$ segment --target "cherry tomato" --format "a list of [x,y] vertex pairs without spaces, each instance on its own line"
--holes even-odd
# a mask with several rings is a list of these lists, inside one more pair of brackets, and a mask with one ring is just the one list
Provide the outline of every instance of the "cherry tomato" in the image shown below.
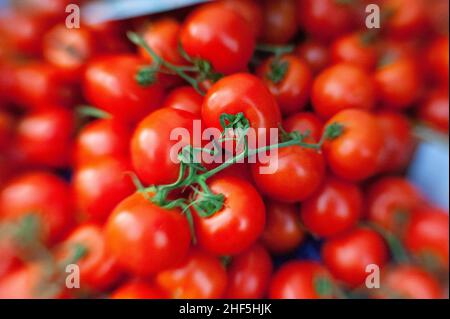
[[242,16],[234,10],[227,7],[220,3],[213,3],[201,6],[194,9],[185,21],[180,32],[180,41],[183,48],[189,56],[195,59],[203,59],[211,63],[215,71],[224,74],[229,74],[240,71],[245,69],[252,56],[255,45],[255,38],[253,30]]
[[423,203],[423,199],[421,194],[417,188],[410,182],[404,178],[392,176],[380,179],[372,184],[369,188],[367,194],[367,205],[368,219],[380,226],[396,233],[402,233],[408,222],[413,211]]
[[377,93],[377,97],[382,106],[390,109],[401,110],[411,107],[417,99],[422,87],[422,84],[418,68],[414,60],[410,58],[399,58],[385,64],[378,68],[375,73],[374,77]]
[[412,157],[416,142],[412,130],[412,126],[408,119],[402,114],[395,112],[384,111],[377,114],[379,126],[385,137],[383,163],[381,169],[384,172],[398,172],[404,170],[408,165]]
[[284,119],[283,123],[283,127],[287,132],[291,132],[296,131],[302,134],[308,134],[307,141],[319,142],[322,134],[323,127],[323,123],[321,119],[311,112],[301,112],[292,115]]
[[432,125],[430,126],[448,134],[449,129],[449,94],[448,89],[431,91],[425,98],[425,99],[419,107],[418,114],[420,119],[424,121],[427,124]]
[[254,0],[222,0],[222,3],[227,7],[234,10],[239,14],[245,19],[249,26],[253,31],[253,33],[256,38],[260,37],[263,31],[263,20],[264,18],[262,9],[258,2]]
[[127,125],[116,119],[98,119],[84,126],[79,133],[76,139],[74,150],[75,156],[75,162],[78,166],[83,165],[103,157],[129,157],[129,146],[131,138],[131,132]]
[[263,34],[262,38],[264,42],[268,43],[281,44],[286,43],[292,39],[296,34],[299,27],[296,14],[296,0],[266,0],[263,2],[264,14]]
[[191,86],[183,86],[174,89],[167,95],[162,106],[166,107],[184,111],[191,113],[197,117],[200,117],[201,113],[201,109],[203,101],[203,97]]
[[0,215],[3,221],[17,221],[27,215],[33,215],[37,217],[39,224],[39,231],[38,238],[49,244],[56,242],[63,237],[72,225],[74,219],[71,193],[69,187],[63,180],[52,174],[44,172],[37,171],[20,175],[9,181],[4,187],[0,194]]
[[15,120],[11,113],[2,110],[0,106],[0,151],[3,153],[8,147],[11,143],[11,140],[13,136],[13,133],[15,125]]
[[218,255],[235,255],[241,253],[252,245],[263,232],[265,223],[265,207],[261,197],[253,186],[248,182],[242,179],[231,177],[221,177],[211,180],[208,184],[212,192],[216,194],[223,194],[224,198],[224,204],[222,208],[210,217],[201,217],[198,212],[194,210],[194,222],[197,238],[200,246],[208,251]]
[[365,110],[371,110],[375,104],[375,95],[373,79],[361,68],[351,64],[345,63],[340,63],[326,69],[317,76],[313,84],[312,93],[312,102],[315,112],[324,119],[328,119],[340,111],[353,108]]
[[316,39],[328,41],[351,30],[355,23],[354,13],[352,11],[352,5],[340,3],[333,0],[304,0],[302,1],[298,1],[297,12],[298,18],[302,26],[306,33]]
[[305,233],[298,213],[299,209],[297,205],[271,201],[266,201],[267,220],[265,229],[262,235],[261,240],[265,247],[273,254],[284,254],[292,252],[295,249],[301,244],[305,237]]
[[270,285],[269,296],[272,299],[308,299],[331,298],[333,295],[331,289],[322,289],[323,283],[327,284],[326,286],[332,285],[332,279],[326,268],[321,265],[317,262],[311,261],[292,261],[286,263],[277,271],[273,277]]
[[160,288],[153,284],[145,282],[141,280],[135,280],[126,283],[114,290],[111,296],[111,299],[167,299],[167,294]]
[[343,181],[333,177],[328,177],[320,188],[315,194],[303,202],[301,208],[301,214],[302,220],[307,229],[317,236],[324,237],[329,237],[334,236],[349,230],[357,224],[362,212],[363,196],[361,191],[357,185],[349,182]]
[[175,299],[209,299],[222,298],[225,292],[227,283],[227,275],[225,269],[217,258],[194,248],[185,259],[184,261],[173,268],[165,270],[157,274],[155,281]]
[[388,260],[388,251],[385,243],[382,237],[376,232],[372,230],[364,228],[358,228],[330,239],[325,243],[322,249],[322,256],[325,264],[333,276],[347,285],[351,287],[356,287],[362,284],[368,275],[366,271],[367,266],[373,264],[377,265],[381,269]]
[[58,168],[69,166],[72,157],[71,154],[73,141],[74,127],[73,113],[65,108],[59,106],[55,106],[42,110],[33,112],[24,116],[18,123],[16,131],[16,149],[18,160],[19,161],[30,166],[40,166]]
[[443,298],[443,293],[439,284],[433,276],[417,266],[409,265],[397,265],[387,270],[382,276],[382,280],[381,285],[382,291],[375,296],[385,298],[430,299],[438,299]]
[[117,204],[134,192],[135,188],[130,177],[126,175],[132,169],[128,159],[106,157],[78,167],[74,172],[73,181],[78,206],[83,214],[91,221],[103,223],[107,218]]
[[[65,10],[68,5],[74,1],[68,0],[44,0],[46,1],[38,0],[22,0],[20,1],[16,1],[11,5],[19,11],[24,13],[28,15],[31,14],[34,16],[41,18],[46,19],[52,22],[58,21],[64,19],[66,15]],[[77,1],[79,3],[81,2]]]
[[[175,162],[177,154],[174,150],[176,145],[185,146],[190,144],[191,139],[194,116],[187,112],[169,108],[164,108],[153,112],[141,121],[137,127],[132,137],[131,144],[131,155],[134,168],[139,177],[145,182],[149,184],[168,184],[176,181],[179,174],[179,163]],[[183,134],[177,138],[181,140],[174,140],[171,136],[175,130],[182,131],[190,134]]]
[[385,27],[389,36],[400,38],[406,38],[419,37],[424,31],[426,24],[426,5],[424,0],[385,0],[382,4],[381,10],[392,13],[387,19]]
[[244,252],[234,257],[228,269],[228,283],[225,297],[231,299],[259,299],[265,297],[266,292],[272,271],[272,262],[270,256],[262,245],[256,244],[251,248]]
[[308,101],[312,84],[312,75],[307,64],[296,56],[292,55],[286,55],[278,59],[276,58],[271,58],[264,62],[257,70],[257,75],[265,82],[269,89],[276,99],[283,115],[288,115],[304,109]]
[[79,266],[80,282],[80,287],[96,291],[102,291],[113,285],[119,279],[121,272],[116,260],[106,249],[106,245],[103,234],[102,229],[98,226],[90,224],[82,224],[75,229],[61,244],[56,251],[56,257],[58,261],[65,262],[72,260],[77,253],[77,250],[82,249],[85,253],[74,263]]
[[12,238],[7,238],[2,232],[2,239],[0,242],[0,280],[5,277],[16,269],[20,267],[22,263],[21,264],[20,254],[17,250],[17,245]]
[[109,250],[123,268],[136,275],[150,275],[172,266],[181,261],[187,253],[190,245],[190,232],[187,220],[180,209],[164,209],[153,203],[141,193],[135,193],[119,203],[109,217],[105,227],[106,242]]
[[84,94],[87,100],[93,105],[110,113],[115,117],[129,123],[133,123],[138,121],[146,115],[161,105],[163,97],[163,88],[158,82],[148,86],[140,86],[136,80],[136,74],[141,66],[146,64],[141,58],[130,55],[115,55],[113,56],[103,57],[93,60],[86,67],[83,84]]
[[296,52],[309,66],[312,71],[316,74],[320,72],[328,66],[330,59],[328,48],[323,44],[319,42],[310,40],[302,43],[297,47]]
[[445,37],[441,37],[434,40],[431,44],[427,50],[426,57],[427,61],[428,71],[434,79],[438,80],[441,85],[445,88],[447,88],[449,83],[449,39],[448,35]]
[[[434,258],[429,262],[441,264],[448,269],[449,265],[449,217],[448,212],[433,208],[423,208],[414,212],[405,230],[404,241],[406,248],[414,254],[422,258],[427,262],[426,258],[429,257]],[[432,267],[437,265],[428,265]]]
[[324,153],[331,170],[338,176],[345,179],[357,181],[365,179],[372,176],[377,173],[381,165],[384,137],[381,136],[378,122],[375,116],[363,110],[349,109],[340,112],[330,119],[326,126],[332,123],[340,123],[343,127],[343,133],[338,137],[330,141],[326,141],[324,145]]

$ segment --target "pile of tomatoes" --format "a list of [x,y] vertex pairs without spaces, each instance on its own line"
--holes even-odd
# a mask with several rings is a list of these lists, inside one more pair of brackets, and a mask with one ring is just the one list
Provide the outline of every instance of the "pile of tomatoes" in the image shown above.
[[[441,298],[447,296],[449,260],[449,214],[434,206],[404,176],[418,142],[413,127],[423,124],[445,135],[449,128],[449,66],[448,1],[442,0],[220,0],[168,13],[116,22],[89,23],[83,20],[79,29],[65,26],[67,0],[26,0],[0,12],[0,298],[422,298]],[[282,129],[273,173],[263,174],[266,162],[233,164],[200,181],[203,193],[191,185],[165,194],[160,186],[173,185],[183,173],[180,164],[171,160],[171,132],[180,127],[192,133],[194,120],[200,120],[203,127],[223,128],[223,115],[243,115],[251,129]],[[381,8],[381,28],[367,29],[365,7],[373,2]],[[314,258],[295,258],[311,241],[316,250]],[[70,265],[78,266],[79,282],[66,271]],[[196,170],[215,173],[217,166],[204,164]],[[297,138],[302,143],[282,147],[285,139]],[[192,205],[178,206],[186,198],[193,199]],[[332,125],[338,125],[338,131],[328,135]],[[193,142],[188,138],[181,141],[186,146]]]

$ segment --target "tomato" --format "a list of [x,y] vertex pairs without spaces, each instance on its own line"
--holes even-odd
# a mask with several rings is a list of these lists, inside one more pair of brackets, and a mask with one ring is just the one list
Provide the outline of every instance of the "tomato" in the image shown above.
[[329,289],[323,289],[323,283],[332,284],[332,279],[326,268],[321,265],[317,262],[311,261],[292,261],[283,264],[273,277],[270,285],[269,296],[272,299],[308,299],[331,298],[333,295]]
[[380,285],[382,289],[380,293],[376,293],[377,297],[385,298],[430,299],[439,299],[444,297],[443,292],[437,280],[433,276],[417,266],[409,265],[397,265],[387,270],[382,276],[382,281]]
[[399,58],[385,64],[377,69],[374,75],[374,79],[377,92],[377,96],[381,105],[387,108],[397,110],[402,110],[413,106],[422,87],[422,83],[418,67],[413,59],[409,58]]
[[88,124],[81,129],[76,139],[74,148],[75,162],[78,166],[83,165],[103,157],[122,157],[127,158],[130,154],[129,148],[131,137],[131,130],[122,122],[116,119],[98,119]]
[[375,116],[363,110],[349,109],[340,112],[330,119],[325,127],[333,123],[340,123],[343,127],[343,133],[338,137],[330,141],[326,141],[324,145],[324,153],[328,164],[333,172],[338,176],[345,179],[357,181],[365,179],[372,176],[377,173],[380,167],[382,158],[382,152],[384,145],[384,137],[380,134],[380,130],[378,122]]
[[50,107],[46,109],[33,112],[26,115],[18,122],[15,139],[17,156],[19,161],[30,166],[39,166],[59,168],[68,166],[70,164],[74,130],[74,121],[72,112],[62,107],[58,106]]
[[412,125],[407,117],[399,113],[395,112],[384,111],[377,114],[379,126],[385,137],[384,154],[383,163],[381,169],[384,172],[396,172],[404,170],[408,165],[413,155],[416,143],[415,137],[413,135]]
[[86,28],[79,28],[71,29],[67,28],[65,24],[58,24],[51,28],[44,36],[42,53],[45,59],[50,63],[61,69],[69,77],[78,80],[81,78],[83,68],[86,62],[95,55],[98,51],[93,34]]
[[177,264],[186,256],[190,245],[190,232],[187,219],[179,208],[167,209],[162,208],[153,203],[141,193],[135,193],[118,204],[108,219],[105,228],[106,243],[109,250],[123,268],[136,275],[150,275]]
[[173,268],[162,271],[156,275],[156,282],[175,299],[211,299],[222,298],[225,292],[227,283],[227,275],[225,269],[217,258],[194,248],[185,259],[185,260]]
[[[215,178],[208,182],[208,185],[214,194],[223,194],[224,198],[224,204],[222,208],[213,215],[209,217],[201,217],[198,212],[194,210],[194,221],[195,229],[199,245],[207,251],[219,255],[235,255],[241,253],[252,245],[262,233],[265,225],[265,207],[261,197],[253,186],[248,182],[242,179],[227,176],[223,177]],[[196,198],[201,198],[201,195]]]
[[[447,212],[434,208],[423,208],[414,212],[405,230],[404,241],[406,248],[412,253],[424,259],[425,262],[428,262],[426,258],[431,257],[431,263],[436,263],[445,267],[448,269],[449,265],[449,216]],[[437,266],[432,264],[426,266]]]
[[308,138],[305,140],[310,140],[317,143],[320,139],[322,134],[323,126],[323,122],[318,116],[311,112],[301,112],[292,115],[284,119],[283,123],[283,127],[287,132],[291,132],[296,131],[302,134],[308,134]]
[[77,202],[81,212],[91,221],[103,223],[117,204],[135,191],[135,187],[132,182],[131,178],[125,174],[131,171],[131,165],[127,159],[106,157],[78,167],[74,172],[73,181]]
[[110,295],[111,299],[166,299],[167,295],[161,288],[156,286],[156,285],[139,280],[134,280],[121,285],[121,286],[114,290],[111,296]]
[[[234,164],[229,166],[223,170],[214,175],[215,178],[222,177],[234,177],[242,179],[252,184],[254,184],[253,178],[251,173],[250,168],[248,163],[236,163]],[[205,166],[208,167],[208,165]]]
[[368,71],[370,71],[375,67],[377,60],[377,48],[370,36],[372,36],[368,33],[355,32],[340,37],[333,42],[331,49],[331,60],[335,63],[347,62],[355,64]]
[[[80,288],[97,291],[102,291],[113,285],[120,278],[121,272],[116,260],[106,249],[106,245],[102,230],[99,226],[88,224],[80,224],[60,245],[56,251],[56,255],[57,261],[64,263],[74,263],[79,267],[80,281]],[[77,253],[77,249],[81,249],[86,252],[75,262],[71,261]]]
[[163,107],[167,107],[184,111],[191,113],[197,117],[200,117],[201,113],[201,109],[203,101],[203,97],[191,86],[182,86],[172,90],[166,97],[163,104]]
[[385,243],[382,237],[376,232],[372,230],[364,228],[358,228],[351,231],[329,239],[324,245],[322,249],[322,256],[326,266],[334,277],[351,287],[356,287],[362,284],[368,275],[365,268],[369,265],[374,264],[382,268],[388,259],[388,251]]
[[231,299],[259,299],[265,297],[266,292],[272,271],[272,262],[270,256],[262,245],[256,244],[251,248],[244,252],[234,257],[228,269],[228,283],[225,297]]
[[[308,101],[312,84],[312,75],[307,64],[296,56],[292,55],[286,55],[278,59],[271,58],[264,62],[257,70],[257,75],[265,82],[269,89],[276,99],[283,115],[288,115],[302,110],[306,105]],[[286,67],[285,71],[281,70]]]
[[305,0],[301,1],[298,1],[297,12],[298,19],[306,33],[314,38],[322,40],[328,41],[351,30],[355,23],[355,19],[351,5],[340,3],[333,0]]
[[312,196],[303,202],[301,208],[301,216],[304,224],[308,230],[317,236],[322,237],[329,237],[334,236],[349,230],[356,225],[362,213],[363,196],[361,191],[357,185],[352,183],[348,182],[332,177],[328,177],[318,191]]
[[[60,20],[63,20],[66,16],[65,10],[68,5],[74,1],[68,0],[44,0],[46,1],[38,0],[24,0],[17,2],[15,2],[11,5],[19,11],[24,13],[28,15],[32,15],[40,18],[47,19],[53,22]],[[84,0],[80,1],[76,1],[79,3]]]
[[296,13],[296,0],[266,0],[263,2],[264,14],[263,34],[262,37],[263,41],[267,43],[281,44],[286,43],[292,39],[296,34],[299,28]]
[[418,112],[419,118],[427,124],[447,134],[449,130],[449,93],[447,88],[442,90],[435,90],[428,93],[424,100],[419,107]]
[[3,153],[8,147],[11,143],[11,138],[12,140],[14,128],[16,123],[14,117],[10,113],[3,110],[2,110],[0,106],[0,151]]
[[145,62],[139,57],[131,55],[113,55],[92,60],[86,67],[83,85],[84,94],[87,101],[97,107],[110,113],[115,117],[129,123],[133,123],[138,121],[146,115],[161,105],[164,94],[162,86],[158,83],[147,86],[140,86],[136,80],[136,74],[140,67],[144,66]]
[[402,39],[403,38],[408,38],[417,37],[421,35],[425,29],[426,25],[426,8],[427,4],[422,0],[385,0],[381,9],[393,13],[387,19],[385,27],[388,36]]
[[[175,160],[178,153],[174,153],[175,145],[185,146],[191,144],[191,139],[194,116],[187,112],[169,108],[164,108],[153,112],[141,121],[134,132],[131,141],[131,156],[134,168],[139,177],[147,184],[168,184],[176,181],[179,174],[179,164]],[[179,141],[170,136],[176,131],[184,130],[180,133],[189,133],[189,136],[183,134],[180,136],[175,136]]]
[[275,152],[273,152],[267,156],[267,160],[253,164],[251,168],[254,180],[257,187],[262,193],[275,200],[292,203],[302,201],[311,196],[320,185],[325,175],[325,161],[322,154],[315,150],[302,147],[303,146],[290,146],[279,149]]
[[284,203],[273,201],[266,201],[267,219],[266,226],[262,235],[261,240],[265,247],[273,254],[285,254],[291,252],[299,246],[303,241],[305,237],[305,233],[298,214],[299,210],[298,205]]
[[427,71],[430,73],[431,77],[439,81],[440,85],[441,83],[444,88],[447,88],[449,83],[449,39],[448,35],[445,37],[441,37],[433,40],[426,52]]
[[20,254],[17,250],[17,246],[13,239],[6,236],[2,232],[2,239],[0,242],[0,280],[16,269],[21,266]]
[[264,18],[262,9],[258,2],[254,0],[223,0],[222,3],[227,7],[234,10],[239,14],[245,19],[249,26],[253,31],[254,36],[257,38],[261,36],[263,29],[263,20]]
[[296,52],[309,66],[312,71],[316,74],[322,71],[326,67],[329,65],[330,59],[328,48],[323,44],[319,42],[310,40],[302,43],[296,48]]
[[385,177],[373,183],[369,188],[367,192],[367,205],[368,219],[380,226],[396,233],[402,233],[410,218],[413,211],[423,203],[423,199],[421,194],[417,188],[410,182],[404,178],[392,176],[393,177]]
[[324,119],[328,119],[340,111],[353,108],[365,110],[371,110],[375,105],[375,95],[373,79],[361,68],[351,64],[345,63],[340,63],[326,69],[315,78],[313,85],[311,98],[313,107],[316,113]]
[[240,71],[245,69],[252,56],[255,45],[255,38],[253,30],[242,16],[234,10],[227,7],[220,3],[213,3],[198,7],[192,11],[182,26],[180,33],[180,41],[183,48],[191,58],[206,60],[212,64],[214,71],[225,74],[229,74]]
[[33,215],[37,217],[39,224],[39,234],[37,239],[41,239],[48,244],[52,244],[62,238],[72,225],[74,220],[71,192],[68,185],[64,181],[52,174],[45,172],[36,171],[20,175],[9,181],[4,187],[0,194],[0,215],[3,221],[17,221],[27,215]]

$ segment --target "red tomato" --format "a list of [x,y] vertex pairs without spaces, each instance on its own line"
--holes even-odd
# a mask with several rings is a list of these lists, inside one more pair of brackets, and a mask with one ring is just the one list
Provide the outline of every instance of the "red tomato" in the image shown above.
[[356,181],[365,179],[374,175],[379,170],[382,157],[384,138],[380,133],[379,125],[375,116],[363,110],[349,109],[340,112],[328,121],[326,126],[332,123],[340,123],[343,127],[343,133],[338,137],[333,140],[324,142],[324,153],[331,170],[338,176],[347,179]]
[[412,212],[423,203],[422,195],[414,185],[404,178],[400,177],[385,177],[373,183],[368,190],[367,194],[367,205],[368,219],[373,222],[384,228],[397,233],[402,233],[410,218]]
[[135,193],[118,204],[106,223],[105,230],[106,242],[112,254],[118,261],[120,265],[130,272],[137,275],[150,275],[174,265],[181,261],[187,253],[190,245],[190,232],[187,220],[180,209],[176,208],[168,210],[154,204],[141,193]]
[[[312,84],[312,74],[307,64],[296,56],[292,55],[285,55],[279,59],[271,58],[264,62],[257,70],[257,74],[265,83],[268,87],[270,91],[275,97],[283,115],[288,115],[302,110],[306,105],[308,101]],[[286,67],[284,72],[279,70]],[[282,73],[280,77],[280,72]]]
[[393,13],[386,20],[385,30],[386,30],[388,36],[392,36],[398,38],[406,38],[419,37],[424,32],[426,25],[426,8],[427,4],[422,0],[385,0],[382,4],[381,10]]
[[234,10],[244,18],[252,30],[255,37],[260,37],[262,33],[263,29],[263,11],[261,7],[257,1],[253,0],[222,0],[222,3],[227,7]]
[[377,114],[379,125],[380,128],[385,137],[383,163],[381,169],[384,172],[398,172],[404,170],[409,164],[415,148],[416,141],[412,131],[412,125],[406,116],[396,112],[385,111]]
[[374,264],[382,268],[388,259],[388,251],[385,243],[382,237],[376,232],[372,230],[364,228],[359,228],[330,239],[325,243],[322,249],[322,256],[325,264],[333,276],[347,285],[351,287],[356,287],[362,285],[369,273],[365,271],[368,265]]
[[136,80],[136,74],[141,66],[146,64],[141,58],[131,55],[113,55],[115,56],[102,57],[90,62],[86,68],[83,85],[84,94],[89,103],[112,114],[115,117],[123,121],[130,123],[136,122],[155,109],[160,106],[163,98],[163,89],[161,85],[157,83],[145,87],[138,84]]
[[320,237],[331,237],[347,231],[356,225],[362,213],[363,196],[361,191],[357,185],[349,182],[343,181],[333,177],[329,177],[314,195],[303,202],[301,208],[301,217],[306,228],[314,234]]
[[163,106],[164,107],[185,111],[191,113],[197,117],[200,117],[201,113],[201,109],[203,101],[203,97],[191,86],[182,86],[172,90],[166,97],[164,101]]
[[162,289],[153,284],[138,280],[134,280],[121,285],[121,286],[114,290],[111,296],[111,299],[166,299],[167,295]]
[[231,177],[224,177],[220,178],[215,178],[208,182],[211,191],[216,194],[223,194],[224,198],[224,204],[223,208],[210,217],[203,218],[194,210],[194,222],[197,238],[200,246],[208,251],[218,255],[233,255],[241,253],[252,245],[262,233],[265,225],[265,207],[261,197],[253,186],[248,182],[242,179]]
[[20,254],[17,249],[17,246],[13,239],[9,238],[2,233],[2,239],[0,242],[0,280],[16,269],[21,265]]
[[[66,17],[65,9],[69,4],[75,2],[70,0],[44,0],[46,1],[38,0],[22,0],[12,4],[17,10],[26,14],[50,20],[52,22],[56,21],[61,20]],[[84,0],[79,1],[75,1],[79,3]]]
[[[147,184],[166,184],[175,182],[179,174],[179,164],[175,160],[178,153],[174,153],[175,145],[184,146],[191,144],[191,139],[194,116],[187,112],[169,108],[164,108],[153,112],[141,121],[134,132],[131,142],[131,155],[134,168],[139,177]],[[175,130],[183,130],[181,137],[174,137],[181,140],[170,139]]]
[[[423,208],[411,214],[412,216],[406,228],[404,238],[405,245],[408,250],[417,256],[425,258],[430,257],[434,258],[432,261],[444,266],[448,269],[449,265],[449,217],[448,212],[432,208]],[[433,267],[437,265],[429,265]]]
[[309,66],[314,73],[315,74],[321,72],[324,68],[328,66],[330,59],[328,49],[324,44],[314,41],[310,40],[300,44],[297,48],[296,52]]
[[83,214],[91,221],[103,223],[107,218],[117,204],[135,191],[135,187],[132,182],[131,178],[125,174],[131,171],[131,166],[128,159],[106,157],[78,167],[74,172],[73,182],[78,206]]
[[16,131],[16,148],[18,160],[30,166],[39,166],[59,168],[68,166],[70,164],[74,130],[74,121],[72,112],[60,106],[55,106],[42,110],[33,112],[24,116],[18,123]]
[[409,58],[399,58],[378,68],[374,75],[374,80],[376,85],[377,97],[382,106],[396,110],[402,110],[413,106],[419,95],[422,86],[422,82],[418,67],[413,59]]
[[229,74],[240,71],[245,69],[252,56],[255,45],[255,39],[254,32],[247,22],[240,14],[224,5],[219,3],[212,3],[195,8],[185,21],[180,32],[180,41],[182,46],[189,56],[196,59],[202,59],[206,60],[212,64],[214,71],[225,74]]
[[286,43],[292,39],[296,34],[299,28],[296,13],[296,0],[266,0],[263,2],[264,14],[263,32],[262,37],[264,42],[268,43],[281,44]]
[[227,275],[225,269],[217,258],[201,251],[193,249],[182,263],[173,268],[165,270],[157,274],[155,281],[175,299],[209,299],[222,298],[225,292],[227,283]]
[[296,205],[283,203],[272,201],[267,201],[266,204],[267,218],[266,226],[262,235],[261,240],[265,247],[273,254],[283,254],[290,253],[300,245],[305,237],[305,233],[298,213],[299,209]]
[[343,62],[352,63],[359,66],[367,71],[371,71],[375,67],[377,60],[377,49],[373,42],[373,40],[369,38],[370,34],[366,33],[357,32],[355,33],[351,33],[340,37],[333,42],[331,49],[331,58],[334,63],[339,63]]
[[317,143],[320,139],[322,134],[323,128],[323,122],[318,116],[311,112],[301,112],[292,115],[283,121],[283,127],[287,132],[291,132],[296,131],[302,134],[309,133],[309,138],[307,139]]
[[3,153],[8,147],[11,143],[11,138],[12,140],[14,128],[16,123],[14,117],[10,113],[5,111],[1,109],[1,105],[0,108],[0,151]]
[[315,112],[324,119],[328,119],[340,111],[353,108],[365,110],[369,110],[373,108],[375,104],[375,98],[374,83],[368,74],[361,68],[351,64],[345,63],[340,63],[326,69],[314,80],[312,91],[312,102]]
[[447,134],[449,130],[449,94],[448,89],[431,91],[425,98],[425,99],[419,107],[418,113],[420,119],[429,125]]
[[434,79],[438,80],[443,87],[447,89],[449,82],[449,39],[448,34],[447,36],[438,38],[433,41],[427,50],[426,56],[428,69],[427,70]]
[[332,278],[326,269],[317,262],[311,261],[293,261],[283,264],[273,277],[270,285],[269,296],[272,299],[309,299],[330,298],[333,296],[332,291],[322,291],[321,284],[322,282],[326,282],[332,285]]
[[80,288],[97,291],[102,291],[113,285],[119,279],[121,272],[116,260],[106,249],[106,245],[102,230],[99,226],[88,224],[82,224],[76,228],[62,244],[58,248],[56,252],[56,257],[59,262],[65,263],[73,258],[76,253],[76,249],[83,249],[87,252],[81,258],[73,263],[79,266],[80,273]]
[[257,299],[264,298],[273,268],[270,256],[262,245],[257,244],[248,250],[234,257],[228,269],[228,283],[225,297],[229,299]]
[[419,299],[437,299],[445,297],[438,281],[433,276],[417,266],[409,265],[397,265],[387,270],[382,276],[382,281],[380,286],[383,288],[382,292],[376,295],[377,297],[386,298]]
[[77,137],[74,151],[75,155],[75,163],[78,165],[83,165],[103,157],[129,157],[129,153],[131,134],[130,129],[121,121],[114,119],[98,119],[88,124],[82,128]]
[[355,19],[351,5],[340,3],[334,0],[304,0],[298,1],[297,12],[298,18],[303,28],[311,36],[318,39],[328,41],[351,30],[355,23]]
[[3,221],[17,221],[21,218],[29,214],[35,215],[38,219],[41,233],[37,235],[46,243],[51,244],[62,238],[72,225],[74,218],[71,194],[69,187],[65,182],[54,175],[49,173],[36,171],[17,176],[6,184],[0,194],[0,215]]

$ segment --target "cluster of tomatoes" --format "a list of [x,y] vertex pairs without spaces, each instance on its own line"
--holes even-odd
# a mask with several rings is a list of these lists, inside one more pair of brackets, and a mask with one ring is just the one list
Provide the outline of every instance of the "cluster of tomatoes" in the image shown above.
[[[442,298],[447,294],[449,258],[449,214],[433,206],[404,176],[417,142],[412,126],[421,122],[445,134],[449,127],[449,66],[448,1],[442,0],[222,0],[164,14],[118,22],[82,23],[80,29],[65,26],[67,0],[26,0],[0,12],[0,298],[353,298]],[[275,172],[263,174],[267,162],[188,166],[199,186],[180,183],[188,172],[171,159],[171,132],[180,127],[192,133],[194,120],[201,120],[203,127],[223,128],[223,116],[243,115],[248,126],[255,129],[281,128],[278,152],[274,156]],[[290,259],[279,264],[277,256],[292,255],[307,241],[320,242],[320,260]],[[379,4],[381,29],[366,29],[366,4]],[[67,265],[79,266],[79,288],[68,285]],[[193,142],[188,138],[181,141],[186,147]]]

